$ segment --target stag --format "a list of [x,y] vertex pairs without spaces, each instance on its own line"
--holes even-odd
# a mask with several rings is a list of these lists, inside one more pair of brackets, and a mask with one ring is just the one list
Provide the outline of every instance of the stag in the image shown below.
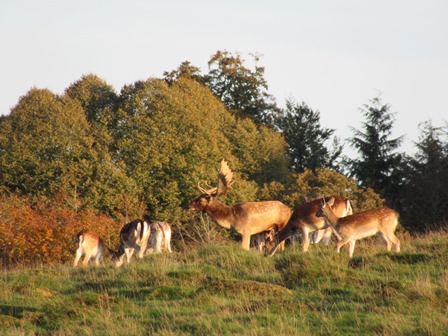
[[[286,226],[274,236],[274,238],[266,241],[266,249],[268,254],[272,256],[276,251],[279,245],[287,239],[300,232],[302,236],[302,248],[304,252],[308,251],[310,240],[309,234],[317,230],[325,230],[329,227],[331,227],[331,223],[328,223],[322,218],[317,217],[316,215],[321,199],[319,198],[303,204],[296,206],[290,219]],[[334,196],[334,202],[332,206],[333,211],[342,217],[352,213],[352,209],[351,202],[344,197]],[[332,228],[339,240],[340,237],[333,226]]]
[[192,210],[202,211],[206,213],[221,226],[227,229],[233,229],[242,236],[242,248],[249,251],[251,236],[253,235],[274,229],[278,231],[285,227],[291,215],[291,211],[289,207],[278,201],[246,202],[240,203],[232,206],[228,206],[218,201],[218,197],[227,193],[233,183],[233,173],[228,166],[227,162],[222,160],[218,176],[218,183],[217,187],[206,190],[198,184],[198,188],[201,194],[189,204],[189,209]]
[[349,257],[352,258],[357,240],[369,237],[378,234],[382,237],[386,244],[388,252],[394,246],[396,252],[400,252],[400,242],[394,233],[398,224],[398,212],[386,207],[381,207],[356,213],[342,218],[337,215],[332,208],[335,200],[332,196],[328,201],[322,200],[316,213],[317,217],[324,218],[326,222],[334,227],[341,236],[337,244],[337,252],[339,253],[342,246],[349,243]]

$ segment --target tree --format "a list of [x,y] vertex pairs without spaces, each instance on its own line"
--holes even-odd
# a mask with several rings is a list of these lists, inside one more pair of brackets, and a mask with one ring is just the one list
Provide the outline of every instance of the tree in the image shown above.
[[448,221],[448,208],[446,200],[448,199],[448,144],[447,137],[448,127],[434,127],[430,121],[420,124],[421,133],[420,140],[416,145],[418,150],[414,157],[408,158],[407,163],[406,182],[403,194],[402,207],[402,214],[404,225],[412,231],[419,232],[436,229],[446,229]]
[[194,80],[201,84],[204,84],[204,79],[201,74],[201,70],[197,67],[192,65],[189,61],[184,61],[177,69],[170,72],[166,71],[163,73],[165,82],[171,85],[182,77]]
[[314,111],[304,103],[298,104],[289,99],[286,103],[286,109],[280,117],[276,118],[276,126],[282,133],[288,145],[288,155],[290,159],[292,169],[297,173],[303,172],[307,168],[314,171],[318,168],[332,168],[337,169],[336,161],[342,151],[342,147],[338,143],[338,139],[334,137],[333,150],[330,152],[324,145],[334,133],[334,129],[322,128],[320,124],[320,115],[319,111]]
[[354,137],[348,140],[352,148],[358,151],[360,158],[358,159],[349,160],[349,164],[351,176],[355,177],[362,187],[368,187],[372,188],[383,197],[390,201],[399,193],[400,184],[401,185],[399,168],[402,159],[402,155],[395,152],[402,142],[403,136],[394,139],[390,139],[394,121],[395,121],[394,114],[390,112],[390,105],[386,104],[383,105],[380,97],[375,97],[369,103],[364,105],[360,110],[367,120],[363,123],[364,131],[353,128]]
[[256,176],[262,181],[271,181],[288,168],[281,158],[285,151],[285,141],[274,131],[265,127],[258,129],[252,120],[238,118],[230,113],[221,102],[211,93],[209,89],[186,77],[181,77],[170,85],[161,80],[151,79],[134,83],[123,88],[120,97],[120,105],[118,111],[120,118],[117,142],[117,153],[116,160],[124,162],[127,168],[127,175],[132,176],[139,182],[143,192],[142,196],[151,216],[168,219],[166,216],[180,216],[179,204],[197,194],[196,187],[198,181],[215,181],[217,165],[224,157],[231,165],[239,181],[229,198],[248,197],[250,201],[256,199],[257,183],[253,181],[246,185],[243,180]]
[[[4,126],[0,131],[2,141],[0,145],[0,165],[1,169],[0,184],[8,193],[15,193],[41,200],[49,200],[57,197],[62,198],[65,205],[77,211],[86,208],[115,214],[138,213],[139,203],[135,196],[136,183],[124,174],[123,166],[112,161],[107,149],[94,145],[95,141],[84,110],[79,102],[66,95],[60,97],[47,90],[31,89],[2,121]],[[127,194],[130,198],[126,204],[121,200]],[[130,203],[134,209],[128,208]]]
[[359,187],[356,183],[354,179],[350,179],[343,175],[331,169],[322,169],[320,168],[313,172],[309,169],[305,169],[303,173],[295,174],[293,182],[288,185],[284,199],[285,203],[293,207],[304,202],[304,197],[310,197],[314,198],[322,195],[326,196],[337,195],[343,196],[351,200],[355,211],[361,211],[382,205],[384,201],[379,195],[369,188],[364,189]]
[[217,51],[211,58],[208,63],[209,67],[209,73],[204,77],[205,83],[212,91],[224,104],[230,110],[237,111],[243,115],[252,118],[255,122],[270,124],[273,118],[279,111],[279,110],[272,95],[267,92],[268,86],[264,76],[264,67],[258,66],[260,55],[252,55],[255,63],[255,69],[252,70],[245,66],[245,60],[238,54],[234,55],[226,51]]
[[92,134],[96,141],[95,145],[102,147],[100,151],[106,151],[113,148],[113,138],[112,133],[116,117],[115,113],[118,97],[113,88],[113,87],[97,76],[93,74],[85,75],[79,80],[70,85],[65,91],[65,95],[79,102],[83,109],[91,128]]

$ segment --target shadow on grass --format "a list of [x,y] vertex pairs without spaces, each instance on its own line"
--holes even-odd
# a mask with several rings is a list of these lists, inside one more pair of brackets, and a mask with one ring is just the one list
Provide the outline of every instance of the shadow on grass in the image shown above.
[[408,253],[404,254],[399,254],[389,255],[389,258],[393,261],[402,264],[415,264],[428,262],[431,258],[431,256],[427,254],[421,253],[413,253],[411,254]]
[[19,306],[11,305],[0,305],[0,314],[3,315],[8,315],[17,318],[22,318],[25,312],[35,312],[38,310],[32,307]]

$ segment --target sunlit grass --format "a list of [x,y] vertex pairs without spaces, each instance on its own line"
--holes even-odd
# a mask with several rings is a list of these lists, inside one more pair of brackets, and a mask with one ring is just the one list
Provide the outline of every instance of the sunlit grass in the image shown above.
[[150,254],[143,259],[117,269],[111,264],[74,268],[70,264],[26,267],[2,272],[0,284],[0,334],[13,335],[218,335],[444,335],[448,327],[448,272],[447,267],[448,235],[436,233],[414,238],[402,237],[402,253],[387,252],[379,240],[368,240],[358,243],[352,260],[345,249],[336,254],[334,245],[311,245],[308,253],[303,253],[299,247],[288,246],[286,251],[270,257],[259,256],[255,251],[243,251],[238,243],[206,243],[198,247],[163,255]]

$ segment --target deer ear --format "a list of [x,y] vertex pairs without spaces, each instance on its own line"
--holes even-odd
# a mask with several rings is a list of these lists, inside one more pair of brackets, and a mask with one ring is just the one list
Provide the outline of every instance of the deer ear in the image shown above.
[[327,203],[331,206],[333,206],[334,202],[335,202],[335,198],[333,197],[331,197],[328,201]]

